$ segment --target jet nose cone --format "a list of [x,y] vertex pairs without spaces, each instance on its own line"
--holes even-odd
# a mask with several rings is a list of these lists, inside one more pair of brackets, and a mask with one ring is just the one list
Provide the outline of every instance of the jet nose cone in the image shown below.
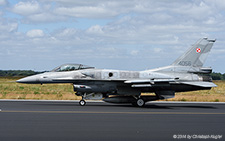
[[23,78],[16,81],[16,82],[21,83],[29,83],[27,84],[31,83],[30,84],[38,83],[37,77],[35,76],[30,76]]
[[19,83],[23,83],[26,82],[24,78],[20,79],[15,82]]
[[21,79],[15,81],[18,83],[22,83],[21,80]]

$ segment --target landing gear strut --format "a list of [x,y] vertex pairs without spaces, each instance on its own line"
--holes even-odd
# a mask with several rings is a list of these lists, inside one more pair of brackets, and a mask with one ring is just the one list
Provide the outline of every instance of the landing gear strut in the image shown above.
[[81,106],[85,106],[86,105],[86,101],[84,99],[86,98],[86,94],[85,92],[82,96],[82,98],[79,102],[80,107]]

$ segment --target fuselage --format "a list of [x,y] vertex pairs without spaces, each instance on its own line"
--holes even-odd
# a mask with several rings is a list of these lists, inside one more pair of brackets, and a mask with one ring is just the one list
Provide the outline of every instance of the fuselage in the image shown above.
[[[97,69],[93,68],[89,69],[85,69],[69,71],[55,72],[47,72],[40,74],[35,75],[26,77],[16,81],[20,83],[36,84],[59,83],[71,83],[75,85],[97,85],[95,84],[101,85],[101,87],[105,86],[109,87],[114,88],[114,92],[119,86],[129,87],[133,86],[132,89],[141,89],[140,92],[154,92],[155,86],[150,87],[151,83],[155,83],[154,80],[160,80],[160,84],[163,84],[163,80],[167,81],[171,81],[168,88],[172,89],[177,92],[178,91],[184,91],[200,89],[206,89],[204,88],[193,88],[189,89],[190,86],[184,87],[183,85],[181,89],[179,82],[186,81],[204,81],[202,75],[191,73],[181,71],[177,72],[173,70],[172,71],[165,68],[141,71],[125,71],[121,70],[103,69]],[[132,84],[128,82],[135,82],[135,85]],[[140,85],[138,85],[139,83],[140,81]],[[207,79],[210,80],[210,78]],[[107,91],[102,91],[105,92]]]

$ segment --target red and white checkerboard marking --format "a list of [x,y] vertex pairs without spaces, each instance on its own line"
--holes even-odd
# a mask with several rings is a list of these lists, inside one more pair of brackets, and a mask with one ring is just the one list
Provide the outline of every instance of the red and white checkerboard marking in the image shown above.
[[196,52],[199,53],[201,53],[201,48],[196,48]]

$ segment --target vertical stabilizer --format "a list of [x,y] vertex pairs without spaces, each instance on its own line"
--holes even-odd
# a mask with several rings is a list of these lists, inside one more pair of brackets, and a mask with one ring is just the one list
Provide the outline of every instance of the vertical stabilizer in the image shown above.
[[179,66],[187,66],[198,67],[202,67],[213,45],[213,43],[217,40],[210,40],[206,38],[201,38],[203,39],[198,40],[194,45],[175,61],[174,62],[172,65]]

